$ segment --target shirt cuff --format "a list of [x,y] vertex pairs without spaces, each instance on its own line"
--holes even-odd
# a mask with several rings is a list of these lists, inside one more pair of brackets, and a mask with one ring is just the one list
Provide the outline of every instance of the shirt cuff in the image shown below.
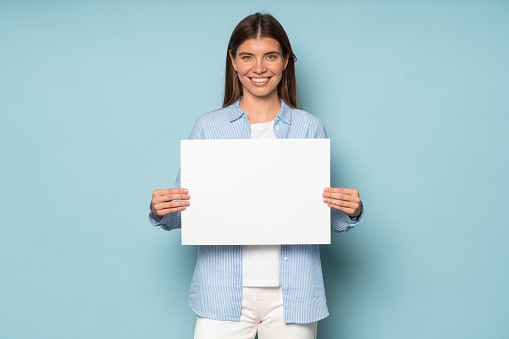
[[149,210],[150,208],[149,216],[149,220],[154,227],[161,228],[165,228],[164,216],[162,218],[155,215],[152,210],[152,203],[150,203],[150,205]]
[[354,226],[362,222],[363,217],[364,213],[364,209],[362,201],[361,202],[361,212],[358,216],[354,217],[350,217],[351,222],[350,225],[353,226]]

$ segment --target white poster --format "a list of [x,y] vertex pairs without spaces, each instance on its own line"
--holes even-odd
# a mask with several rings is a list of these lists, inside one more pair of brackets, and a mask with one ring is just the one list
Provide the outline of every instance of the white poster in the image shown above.
[[330,139],[275,139],[237,140],[189,140],[181,141],[181,187],[188,189],[191,197],[189,207],[182,212],[182,245],[258,245],[281,244],[330,244],[330,208],[323,201],[322,193],[324,188],[330,186]]

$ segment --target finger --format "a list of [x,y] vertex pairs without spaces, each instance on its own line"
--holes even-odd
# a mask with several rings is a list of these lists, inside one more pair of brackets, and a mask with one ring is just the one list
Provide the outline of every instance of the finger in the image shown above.
[[325,192],[321,195],[325,198],[329,198],[347,201],[353,202],[360,203],[361,200],[360,199],[358,196],[346,194],[344,193],[337,193]]
[[325,189],[324,187],[324,192],[336,193],[340,193],[350,195],[359,196],[359,192],[357,189],[351,188],[336,188],[326,187]]
[[165,194],[167,195],[155,196],[153,197],[152,202],[154,203],[167,202],[175,200],[188,200],[190,199],[190,195],[188,194]]
[[168,214],[176,212],[185,210],[187,208],[184,206],[180,207],[174,208],[159,210],[161,211],[156,211],[158,212],[157,215],[161,217]]
[[184,194],[188,193],[188,190],[184,188],[171,188],[167,189],[157,189],[153,191],[153,196],[158,195],[177,194]]
[[343,211],[349,215],[353,215],[355,211],[355,209],[344,207],[334,205],[330,204],[327,204],[329,207],[334,208],[338,210],[339,210]]
[[170,202],[162,203],[158,203],[153,205],[155,210],[157,211],[165,209],[174,208],[185,206],[189,206],[191,202],[187,201],[172,201]]
[[190,195],[188,194],[166,194],[168,195],[157,196],[152,199],[155,200],[158,202],[167,202],[175,200],[188,200],[190,199]]
[[324,198],[323,201],[328,204],[331,204],[336,206],[341,207],[351,208],[355,210],[359,207],[359,203],[352,202],[341,200],[332,199]]

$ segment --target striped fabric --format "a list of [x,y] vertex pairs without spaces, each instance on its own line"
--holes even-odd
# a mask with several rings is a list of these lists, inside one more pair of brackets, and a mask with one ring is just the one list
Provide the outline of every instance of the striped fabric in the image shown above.
[[[201,317],[227,321],[239,321],[242,299],[242,246],[199,246],[197,261],[189,293],[189,303],[194,312]],[[317,321],[328,316],[319,251],[319,245],[281,245],[281,286],[283,295],[285,323],[307,323]],[[245,113],[241,110],[238,100],[235,104],[203,115],[198,118],[190,135],[190,139],[250,139],[250,123]],[[326,130],[321,120],[304,111],[291,108],[282,101],[282,106],[274,121],[274,132],[278,139],[287,138],[326,138]],[[345,232],[361,222],[363,213],[352,221],[346,213],[331,208],[331,230],[335,232]],[[166,215],[161,219],[150,213],[149,218],[153,226],[166,230],[181,228],[180,211]],[[176,187],[180,187],[180,172],[176,181]]]

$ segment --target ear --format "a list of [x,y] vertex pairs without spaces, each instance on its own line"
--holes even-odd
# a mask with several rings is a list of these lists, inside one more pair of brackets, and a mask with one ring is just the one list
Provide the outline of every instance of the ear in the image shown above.
[[236,70],[234,71],[237,71],[237,67],[235,61],[235,60],[232,55],[231,50],[231,48],[228,53],[229,53],[230,58],[234,69]]
[[285,70],[288,64],[289,59],[290,55],[290,54],[289,52],[285,58],[283,71],[284,70]]

